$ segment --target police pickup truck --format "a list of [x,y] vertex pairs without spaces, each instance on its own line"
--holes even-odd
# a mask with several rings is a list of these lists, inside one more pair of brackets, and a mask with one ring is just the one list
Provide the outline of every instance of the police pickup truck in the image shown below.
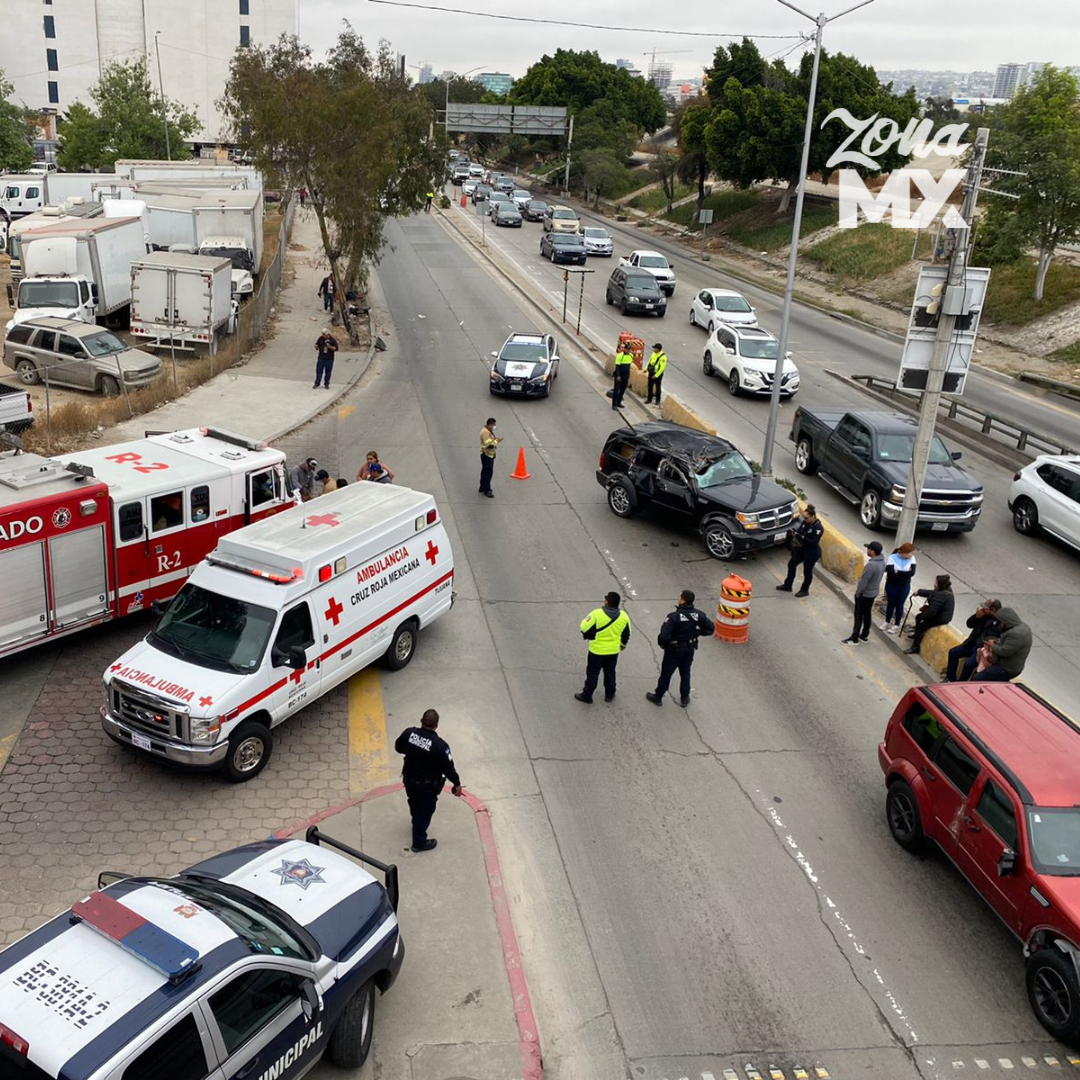
[[[0,1078],[16,1080],[299,1080],[325,1055],[338,1066],[357,1069],[367,1059],[372,1039],[376,988],[384,994],[395,981],[405,954],[397,922],[397,871],[311,828],[304,841],[269,839],[216,855],[170,878],[139,878],[113,873],[101,874],[98,890],[0,953]],[[384,872],[385,887],[354,862],[326,847],[330,846]]]

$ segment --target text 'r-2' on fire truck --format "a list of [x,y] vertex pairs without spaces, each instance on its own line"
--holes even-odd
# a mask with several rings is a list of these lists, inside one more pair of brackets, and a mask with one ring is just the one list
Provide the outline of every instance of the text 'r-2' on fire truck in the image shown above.
[[453,601],[453,559],[448,536],[432,496],[402,487],[359,482],[229,533],[197,566],[152,632],[104,672],[106,703],[101,712],[105,732],[122,745],[189,769],[221,769],[234,783],[251,779],[265,766],[272,752],[271,728],[377,659],[393,670],[403,668],[414,655],[418,632],[451,608]]
[[0,657],[94,625],[149,609],[153,602],[173,597],[192,570],[226,533],[294,505],[284,472],[285,454],[257,441],[216,429],[193,429],[47,458],[32,453],[0,455],[0,638]]

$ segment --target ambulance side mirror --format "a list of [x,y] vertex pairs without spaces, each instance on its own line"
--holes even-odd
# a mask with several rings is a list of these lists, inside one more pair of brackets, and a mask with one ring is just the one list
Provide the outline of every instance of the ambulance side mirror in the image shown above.
[[163,616],[166,612],[169,606],[169,602],[160,600],[153,600],[150,605],[152,613],[159,617]]
[[308,1023],[314,1022],[321,1014],[323,1010],[323,1003],[314,982],[310,980],[304,980],[301,989],[301,1008]]
[[272,651],[272,662],[275,667],[286,666],[296,670],[303,670],[307,663],[305,650],[299,646],[291,646],[285,650],[276,648]]

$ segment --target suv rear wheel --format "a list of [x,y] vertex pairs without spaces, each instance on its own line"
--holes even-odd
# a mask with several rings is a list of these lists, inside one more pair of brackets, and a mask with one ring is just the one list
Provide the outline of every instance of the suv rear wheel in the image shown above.
[[610,508],[616,516],[628,518],[634,515],[637,509],[637,501],[636,494],[628,482],[623,479],[618,479],[609,486],[607,492],[607,500]]
[[913,853],[920,853],[925,848],[925,837],[921,821],[921,815],[915,793],[907,782],[897,778],[889,787],[886,799],[886,813],[888,825],[892,836],[900,846]]
[[1030,1005],[1040,1023],[1057,1039],[1072,1046],[1080,1045],[1080,990],[1072,959],[1055,946],[1035,952],[1028,960],[1026,967],[1026,982]]
[[20,359],[16,365],[16,372],[21,382],[27,385],[37,385],[40,381],[40,376],[33,361],[28,359]]
[[382,658],[382,665],[390,670],[399,670],[405,667],[413,657],[416,645],[417,627],[415,621],[411,620],[398,627],[391,642]]

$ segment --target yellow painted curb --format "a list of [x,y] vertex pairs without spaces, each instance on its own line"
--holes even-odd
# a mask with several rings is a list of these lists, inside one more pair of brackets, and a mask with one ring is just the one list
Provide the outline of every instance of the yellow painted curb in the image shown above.
[[920,654],[926,663],[937,672],[942,672],[946,669],[948,658],[948,650],[964,641],[966,637],[950,625],[933,628],[927,631],[921,644]]
[[386,724],[379,673],[371,667],[352,676],[348,683],[348,729],[350,790],[354,795],[389,781],[390,769]]
[[842,579],[851,583],[857,582],[862,573],[865,562],[864,550],[856,545],[822,518],[825,530],[821,540],[821,562],[823,567]]

